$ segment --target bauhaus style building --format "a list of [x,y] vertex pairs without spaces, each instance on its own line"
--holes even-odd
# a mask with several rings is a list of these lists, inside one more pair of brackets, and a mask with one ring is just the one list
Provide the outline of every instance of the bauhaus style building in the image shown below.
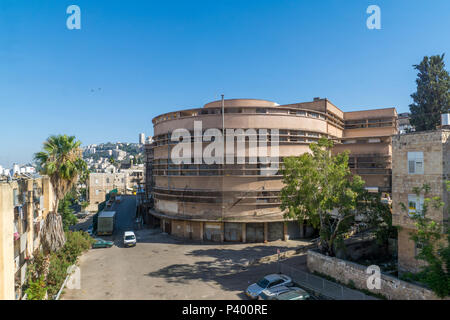
[[[397,114],[395,108],[350,112],[344,112],[326,99],[315,98],[314,101],[282,105],[270,101],[253,99],[235,99],[211,102],[200,108],[176,111],[160,115],[153,119],[154,131],[154,142],[146,147],[146,193],[152,195],[155,207],[150,211],[153,217],[159,219],[162,230],[179,237],[200,240],[250,242],[259,242],[308,236],[312,230],[304,225],[301,229],[297,221],[285,221],[280,206],[279,194],[283,185],[280,171],[270,172],[270,168],[282,166],[283,158],[290,156],[297,156],[309,151],[309,144],[324,136],[335,140],[334,152],[350,151],[350,166],[353,172],[362,176],[370,190],[381,192],[391,192],[391,163],[392,145],[391,138],[397,131]],[[244,163],[238,161],[237,143],[232,145],[225,139],[225,157],[235,158],[232,163],[215,164],[195,163],[195,158],[190,164],[173,162],[172,154],[178,142],[171,141],[174,130],[184,128],[190,135],[189,141],[193,151],[207,129],[216,128],[221,132],[235,129],[236,141],[245,141]],[[280,155],[269,164],[258,157],[257,162],[252,162],[255,152],[251,134],[264,132],[263,128],[267,130],[267,155],[276,150]],[[278,150],[274,149],[275,139],[269,134],[278,129]],[[204,142],[199,144],[204,152],[211,142]],[[201,131],[197,130],[201,121]]]

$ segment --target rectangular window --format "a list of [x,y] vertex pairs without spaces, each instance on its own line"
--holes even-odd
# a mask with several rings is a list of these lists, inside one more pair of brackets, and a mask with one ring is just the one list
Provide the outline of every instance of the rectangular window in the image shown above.
[[408,173],[411,174],[423,174],[424,172],[424,167],[423,152],[408,152]]
[[424,199],[423,195],[418,196],[415,194],[409,194],[408,197],[408,213],[411,217],[412,216],[417,213],[421,213],[423,209]]

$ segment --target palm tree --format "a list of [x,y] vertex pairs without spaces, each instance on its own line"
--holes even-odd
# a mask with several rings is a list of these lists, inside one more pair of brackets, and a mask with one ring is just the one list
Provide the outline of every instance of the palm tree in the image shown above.
[[36,153],[34,157],[38,165],[38,169],[41,174],[49,176],[54,192],[54,198],[53,211],[47,215],[41,235],[41,241],[44,248],[47,252],[53,252],[65,245],[65,237],[61,215],[57,213],[59,201],[63,199],[66,193],[77,183],[78,179],[86,173],[87,169],[87,165],[82,158],[81,142],[75,140],[75,136],[59,135],[51,135],[43,144],[43,151]]

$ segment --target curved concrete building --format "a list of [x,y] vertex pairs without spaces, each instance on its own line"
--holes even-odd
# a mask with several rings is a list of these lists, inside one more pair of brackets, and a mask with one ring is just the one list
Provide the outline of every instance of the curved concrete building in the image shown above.
[[[281,166],[284,157],[296,156],[309,151],[309,144],[316,141],[323,136],[335,139],[338,144],[345,140],[345,130],[344,113],[326,99],[317,98],[310,102],[282,105],[270,101],[253,99],[234,99],[214,102],[209,103],[200,108],[176,111],[159,115],[153,119],[154,131],[154,141],[152,145],[147,145],[147,190],[151,189],[154,205],[151,214],[160,220],[161,227],[164,231],[179,237],[201,240],[258,242],[301,237],[311,235],[312,229],[306,226],[301,229],[296,221],[285,221],[280,206],[279,194],[282,187],[282,177],[276,168]],[[212,141],[205,141],[205,131],[214,128],[221,134],[225,130],[223,163],[206,164],[204,159],[200,162],[194,158],[195,148],[203,155]],[[256,133],[261,142],[267,131],[267,155],[280,155],[270,158],[270,164],[260,156],[255,160],[255,145],[252,139]],[[190,152],[175,152],[178,141],[187,142],[183,139],[189,139]],[[391,131],[384,135],[390,139],[392,129],[396,126],[394,114],[390,110]],[[188,137],[174,139],[175,129],[181,129]],[[174,160],[173,154],[180,154],[186,160],[183,164]],[[244,146],[244,154],[238,150],[238,146]],[[220,137],[215,137],[213,142],[220,142]],[[230,132],[234,132],[234,137],[229,140]],[[278,130],[279,136],[271,135]]]

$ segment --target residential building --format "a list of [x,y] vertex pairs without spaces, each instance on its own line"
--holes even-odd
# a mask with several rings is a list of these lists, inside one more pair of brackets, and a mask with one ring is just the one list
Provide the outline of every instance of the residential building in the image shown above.
[[[414,259],[420,249],[420,245],[411,240],[411,234],[415,232],[416,228],[411,217],[414,213],[420,213],[423,207],[425,195],[423,191],[418,197],[414,192],[414,188],[421,188],[425,183],[431,188],[427,197],[440,197],[446,205],[438,210],[432,206],[428,207],[426,216],[439,223],[448,222],[448,213],[450,194],[446,189],[445,180],[450,180],[450,128],[441,128],[433,131],[413,132],[393,137],[393,155],[392,170],[393,184],[392,188],[393,214],[393,225],[401,227],[398,232],[398,266],[399,272],[417,272],[424,262]],[[402,208],[402,204],[406,205],[406,211]]]
[[127,155],[127,152],[124,151],[119,149],[116,149],[112,150],[112,155],[116,160],[120,161],[124,160]]
[[117,190],[118,193],[123,194],[130,193],[137,189],[144,184],[144,168],[143,164],[138,166],[132,166],[128,169],[121,169],[117,171],[107,172],[91,172],[89,176],[88,187],[88,199],[89,205],[87,208],[88,211],[98,211],[98,205],[105,200],[108,193],[113,190]]
[[23,296],[22,287],[26,280],[26,273],[28,261],[33,258],[33,254],[41,248],[40,239],[40,233],[44,223],[45,218],[49,212],[53,210],[53,202],[54,196],[50,181],[48,177],[32,176],[27,175],[18,177],[14,179],[6,179],[0,180],[0,300],[7,299],[19,299]]
[[[146,144],[146,195],[151,194],[154,204],[151,215],[160,220],[161,227],[164,231],[180,237],[201,240],[258,242],[309,236],[314,231],[304,223],[301,228],[296,221],[286,221],[280,208],[280,191],[283,186],[281,173],[267,174],[270,165],[261,161],[254,163],[248,162],[253,147],[245,141],[245,162],[238,165],[236,160],[231,164],[177,164],[172,161],[171,154],[176,144],[170,140],[174,129],[184,128],[192,135],[194,131],[194,121],[201,121],[203,132],[208,129],[264,129],[268,130],[279,129],[279,157],[276,164],[282,167],[283,157],[297,156],[309,151],[309,144],[316,141],[321,137],[327,137],[334,140],[336,145],[333,152],[350,151],[350,163],[353,172],[360,174],[366,182],[366,186],[374,191],[391,192],[391,157],[392,153],[391,136],[397,133],[397,114],[395,108],[350,112],[344,112],[327,99],[314,98],[315,101],[282,105],[270,101],[253,99],[232,99],[212,102],[201,108],[176,111],[163,114],[153,118],[154,131],[153,144]],[[204,142],[201,146],[203,152],[208,144]]]
[[140,133],[139,136],[139,144],[145,144],[145,133]]

